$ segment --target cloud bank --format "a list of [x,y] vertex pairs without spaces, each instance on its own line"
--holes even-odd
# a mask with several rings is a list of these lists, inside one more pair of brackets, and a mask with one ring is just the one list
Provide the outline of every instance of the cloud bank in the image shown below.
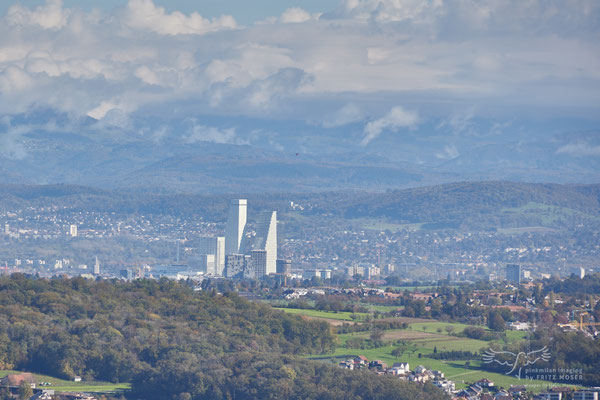
[[[76,119],[90,118],[129,128],[130,117],[148,115],[179,119],[206,115],[310,121],[326,129],[363,122],[363,135],[359,142],[365,145],[379,138],[383,132],[415,126],[421,116],[445,118],[454,131],[468,130],[468,113],[476,104],[478,113],[506,118],[528,115],[598,119],[600,112],[600,2],[593,0],[456,0],[342,0],[336,9],[312,14],[297,6],[250,26],[240,26],[230,14],[209,18],[196,13],[169,12],[148,0],[130,0],[110,13],[63,7],[61,0],[47,0],[44,5],[32,8],[18,4],[11,7],[0,21],[0,115],[13,115],[41,108],[55,110]],[[236,132],[203,131],[215,140],[233,141]],[[447,115],[467,115],[462,120]]]
[[401,128],[412,127],[418,122],[418,115],[414,112],[405,110],[401,107],[395,107],[382,117],[367,123],[364,129],[365,136],[361,142],[364,146],[376,138],[385,130],[394,132],[399,130]]

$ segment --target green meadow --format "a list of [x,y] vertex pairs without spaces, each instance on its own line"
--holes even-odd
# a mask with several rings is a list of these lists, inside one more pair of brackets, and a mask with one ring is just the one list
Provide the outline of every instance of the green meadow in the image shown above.
[[[279,307],[275,309],[278,309],[284,311],[287,313],[294,314],[303,315],[315,318],[330,319],[350,322],[356,320],[356,321],[363,320],[369,313],[338,312],[322,311],[318,310],[300,309]],[[356,315],[356,317],[354,320],[351,316]]]
[[[52,385],[46,386],[37,386],[41,388],[45,388],[59,392],[77,391],[80,392],[108,393],[120,392],[127,390],[131,387],[129,383],[113,383],[97,381],[87,382],[75,382],[44,375],[33,373],[37,383],[44,382],[48,382]],[[10,374],[19,374],[24,371],[5,370],[0,370],[0,378]]]

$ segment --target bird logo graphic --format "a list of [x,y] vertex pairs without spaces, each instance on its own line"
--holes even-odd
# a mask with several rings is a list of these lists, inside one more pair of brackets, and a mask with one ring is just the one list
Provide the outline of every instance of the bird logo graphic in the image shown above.
[[488,349],[482,354],[484,363],[490,363],[495,362],[501,365],[506,365],[512,368],[504,374],[509,375],[519,368],[518,374],[514,374],[517,378],[521,378],[521,368],[537,363],[539,360],[548,361],[551,356],[550,352],[547,346],[544,346],[543,348],[526,353],[522,352],[515,353],[507,351],[496,351],[492,349]]

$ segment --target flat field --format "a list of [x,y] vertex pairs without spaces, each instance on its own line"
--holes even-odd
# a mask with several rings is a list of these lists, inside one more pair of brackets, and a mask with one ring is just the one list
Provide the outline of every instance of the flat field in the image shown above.
[[[65,392],[72,391],[79,392],[110,393],[121,392],[127,390],[131,387],[129,383],[114,383],[97,381],[87,382],[75,382],[44,375],[33,373],[39,388],[45,388],[59,392]],[[10,374],[16,374],[23,373],[23,371],[5,370],[0,370],[0,378]],[[39,386],[39,382],[48,382],[52,384],[48,386]]]
[[[300,309],[279,307],[275,309],[278,309],[284,311],[291,314],[303,315],[309,317],[327,320],[342,321],[350,322],[363,320],[370,313],[335,312],[325,311],[305,309]],[[352,315],[356,316],[353,320]]]

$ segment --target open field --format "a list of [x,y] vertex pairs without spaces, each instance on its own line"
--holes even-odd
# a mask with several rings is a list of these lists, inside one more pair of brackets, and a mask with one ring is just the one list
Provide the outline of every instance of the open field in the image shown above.
[[[442,333],[447,335],[447,328],[452,328],[451,333],[460,333],[469,325],[457,323],[444,322],[428,320],[417,323],[411,323],[409,327],[410,329],[421,332],[432,332]],[[440,332],[437,332],[439,328]]]
[[[362,307],[368,310],[372,313],[378,311],[381,313],[386,313],[391,311],[402,310],[405,306],[381,305],[375,304],[371,304],[366,302],[358,301],[348,302],[350,304]],[[276,308],[286,308],[289,302],[288,300],[279,299],[275,300],[259,300]],[[315,307],[315,301],[310,299],[303,299],[311,307]]]
[[381,321],[385,321],[392,322],[392,321],[409,324],[420,323],[430,323],[435,320],[421,318],[407,317],[391,317],[389,318],[383,318],[379,320]]
[[[45,387],[58,392],[75,391],[102,393],[108,393],[119,392],[130,389],[130,384],[128,383],[91,382],[75,382],[61,379],[45,375],[37,374],[33,373],[37,382],[48,382],[52,385]],[[0,370],[0,378],[10,374],[18,374],[24,371],[4,370]]]
[[371,312],[379,311],[381,313],[385,313],[404,309],[404,306],[379,305],[370,304],[368,303],[356,302],[352,304],[354,304],[363,307],[367,309]]
[[387,230],[394,232],[401,230],[406,230],[415,231],[420,230],[424,223],[418,223],[400,224],[388,222],[382,219],[368,218],[358,218],[352,220],[353,223],[363,228],[363,229],[380,231]]
[[[292,314],[303,315],[309,317],[330,320],[351,322],[364,320],[368,313],[335,312],[322,311],[318,310],[303,309],[299,309],[279,307],[278,309],[286,312]],[[356,315],[356,317],[354,320],[351,316]]]
[[508,208],[504,208],[500,210],[501,213],[508,214],[539,217],[542,226],[537,226],[518,228],[510,228],[499,230],[503,233],[509,234],[516,233],[553,231],[547,227],[565,220],[572,218],[576,216],[598,221],[598,216],[588,214],[571,208],[544,204],[534,202],[530,202],[520,207]]
[[[413,292],[418,291],[428,291],[433,290],[437,288],[437,286],[396,286],[384,285],[381,287],[385,286],[386,288],[390,288],[404,292],[405,291]],[[449,286],[452,287],[452,285]]]
[[556,232],[556,229],[540,226],[532,226],[528,227],[508,228],[502,228],[498,229],[498,232],[508,235],[517,235],[525,233],[543,233]]

